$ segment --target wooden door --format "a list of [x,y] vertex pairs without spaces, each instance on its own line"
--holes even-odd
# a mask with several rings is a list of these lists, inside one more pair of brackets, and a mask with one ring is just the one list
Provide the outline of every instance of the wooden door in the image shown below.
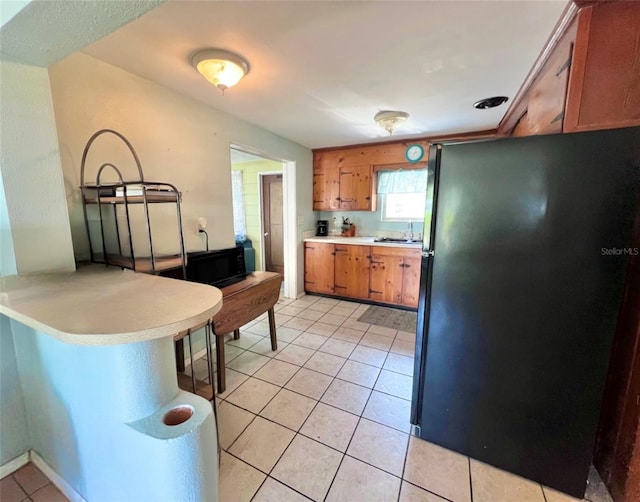
[[373,300],[381,302],[399,304],[402,302],[403,265],[404,259],[400,256],[391,256],[383,254],[377,254],[372,251],[371,259],[370,280],[369,298]]
[[262,181],[262,209],[263,219],[265,270],[284,274],[283,207],[282,174],[277,175],[266,175],[261,177]]
[[329,294],[334,294],[334,253],[335,244],[308,242],[304,246],[305,255],[304,272],[304,283],[305,291]]
[[365,166],[356,166],[340,168],[340,184],[339,189],[340,209],[345,210],[371,210],[372,182],[371,178],[372,170],[371,166]]
[[413,257],[411,258],[405,258],[403,265],[402,288],[402,299],[401,303],[406,306],[417,308],[418,306],[420,284],[421,262],[421,257]]
[[328,210],[335,210],[340,209],[340,175],[338,167],[324,167],[324,207]]
[[368,298],[369,286],[369,270],[370,246],[348,245],[335,245],[335,294],[345,296],[357,298]]

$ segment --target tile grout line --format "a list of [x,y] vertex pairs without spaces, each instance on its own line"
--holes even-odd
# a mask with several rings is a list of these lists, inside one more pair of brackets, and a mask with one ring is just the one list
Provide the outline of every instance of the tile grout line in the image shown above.
[[470,457],[467,456],[468,466],[469,479],[470,501],[473,502],[474,497],[473,496],[473,485],[471,469],[471,461]]

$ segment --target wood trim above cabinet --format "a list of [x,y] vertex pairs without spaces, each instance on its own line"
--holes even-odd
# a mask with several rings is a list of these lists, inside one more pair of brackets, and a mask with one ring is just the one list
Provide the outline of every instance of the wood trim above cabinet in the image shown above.
[[556,48],[564,37],[574,25],[573,24],[578,13],[578,7],[574,2],[570,2],[566,7],[544,46],[542,51],[536,60],[520,88],[513,99],[511,105],[499,125],[497,131],[498,136],[510,135],[514,128],[516,127],[527,110],[528,104],[528,95],[532,86],[538,77],[543,67],[547,62]]
[[445,134],[420,138],[413,138],[384,142],[364,144],[358,144],[336,147],[329,147],[313,149],[313,161],[314,167],[329,165],[340,167],[350,167],[356,165],[362,165],[383,166],[407,163],[405,156],[407,146],[414,144],[420,144],[425,150],[425,161],[431,143],[438,142],[460,141],[492,138],[496,136],[497,129]]

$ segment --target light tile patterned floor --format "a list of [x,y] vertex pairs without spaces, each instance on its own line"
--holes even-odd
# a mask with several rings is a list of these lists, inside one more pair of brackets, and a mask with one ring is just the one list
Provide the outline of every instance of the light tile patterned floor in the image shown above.
[[[356,321],[368,306],[357,303],[308,295],[294,301],[282,298],[275,308],[278,327],[279,350],[272,353],[268,340],[268,326],[263,317],[242,328],[240,340],[227,340],[227,390],[218,400],[222,464],[220,474],[220,502],[267,501],[314,501],[489,502],[567,502],[576,500],[542,486],[411,436],[409,420],[415,335]],[[194,367],[198,378],[206,379],[206,362],[198,359]],[[243,349],[231,352],[232,347]]]
[[[305,296],[297,300],[280,300],[275,308],[278,327],[279,351],[271,352],[266,315],[243,328],[239,340],[227,339],[227,391],[218,397],[219,439],[222,450],[220,475],[219,502],[292,502],[309,500],[339,502],[569,502],[577,500],[537,484],[411,436],[409,419],[415,335],[356,321],[368,305],[313,296]],[[28,464],[0,482],[0,501],[7,502],[28,500],[54,502],[67,500],[34,465]],[[199,359],[193,364],[197,377],[205,381],[207,374],[206,360]],[[592,485],[587,491],[587,500],[594,502],[611,502],[606,495],[595,496]]]

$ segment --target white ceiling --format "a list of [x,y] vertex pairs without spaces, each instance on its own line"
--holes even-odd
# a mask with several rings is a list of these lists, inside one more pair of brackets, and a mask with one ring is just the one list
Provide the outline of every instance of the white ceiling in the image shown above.
[[[311,148],[381,141],[389,138],[372,120],[377,111],[385,109],[402,110],[411,114],[409,121],[393,135],[401,138],[496,128],[509,104],[490,110],[475,110],[471,104],[479,99],[496,95],[514,96],[566,6],[566,1],[348,1],[193,1],[171,0],[85,48],[83,52],[155,82]],[[229,49],[248,59],[251,72],[223,96],[191,67],[189,60],[192,52],[205,47]]]

